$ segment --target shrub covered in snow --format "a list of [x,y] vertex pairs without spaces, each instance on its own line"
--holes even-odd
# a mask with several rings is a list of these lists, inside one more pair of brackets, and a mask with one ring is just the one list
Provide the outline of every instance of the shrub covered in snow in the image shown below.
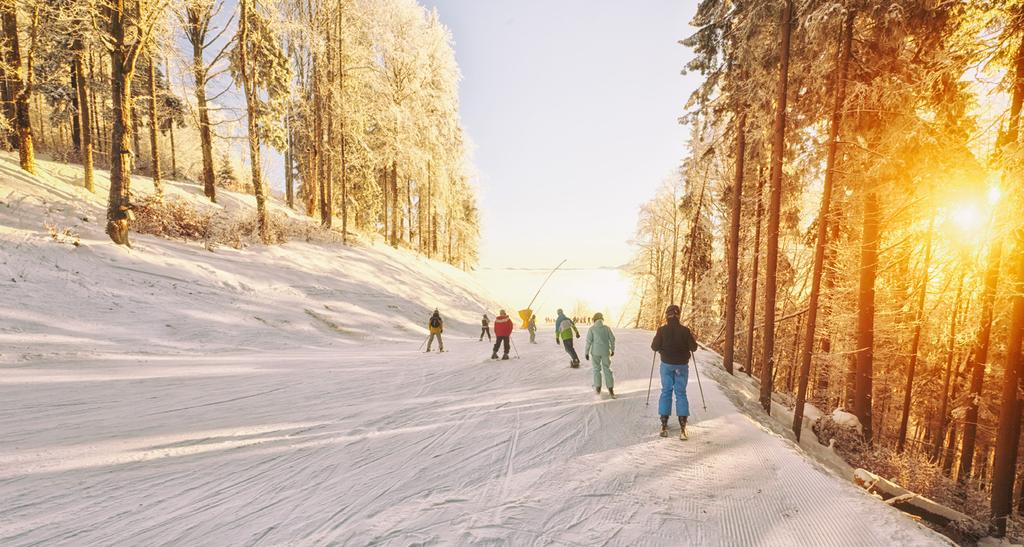
[[[210,250],[220,245],[242,248],[259,240],[257,233],[257,221],[255,213],[247,209],[227,210],[198,206],[188,200],[172,197],[162,200],[147,195],[134,206],[135,220],[132,230],[142,233],[167,238],[203,242]],[[272,212],[268,217],[269,239],[270,244],[280,244],[292,240],[323,242],[341,242],[341,236],[337,232],[324,229],[310,219],[295,219],[278,212]]]
[[212,214],[197,209],[189,202],[181,199],[173,198],[163,200],[151,195],[136,203],[134,207],[135,221],[132,227],[137,232],[175,239],[196,240],[203,240],[207,238],[210,229]]

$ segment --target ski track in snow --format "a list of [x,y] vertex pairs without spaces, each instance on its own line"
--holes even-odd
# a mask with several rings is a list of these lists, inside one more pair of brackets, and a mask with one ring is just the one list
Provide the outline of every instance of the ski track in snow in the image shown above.
[[520,360],[488,361],[489,344],[449,337],[444,354],[413,352],[416,342],[300,355],[218,356],[217,363],[233,373],[191,374],[197,359],[159,365],[175,371],[164,376],[125,377],[116,365],[101,361],[87,363],[89,374],[72,383],[47,381],[52,369],[25,370],[18,383],[0,386],[0,545],[98,544],[432,544],[505,543],[521,545],[920,545],[945,543],[943,539],[803,458],[788,441],[769,433],[735,409],[713,380],[703,377],[709,412],[702,412],[695,382],[691,382],[691,440],[657,437],[656,391],[645,408],[650,333],[620,330],[618,354],[613,361],[619,398],[597,397],[590,387],[590,368],[569,369],[560,349],[519,341]]

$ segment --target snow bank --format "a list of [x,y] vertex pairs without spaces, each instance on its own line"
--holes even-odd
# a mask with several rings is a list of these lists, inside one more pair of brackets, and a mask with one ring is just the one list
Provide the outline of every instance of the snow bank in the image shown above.
[[831,417],[838,425],[849,428],[856,429],[859,434],[863,434],[863,430],[862,425],[857,417],[853,414],[838,408],[833,411]]
[[[236,249],[219,246],[213,253],[199,244],[133,234],[133,249],[114,246],[104,234],[105,200],[109,183],[107,172],[97,171],[95,195],[80,187],[80,167],[39,160],[37,178],[20,171],[15,155],[0,152],[0,346],[0,363],[56,356],[115,354],[129,348],[163,354],[219,352],[246,349],[344,345],[371,339],[390,341],[420,341],[430,311],[438,307],[447,321],[447,333],[474,335],[482,312],[494,313],[500,305],[468,274],[450,266],[380,244],[344,245],[300,242]],[[166,181],[167,195],[209,206],[197,184]],[[221,190],[215,208],[252,208],[252,197]],[[152,192],[152,182],[144,177],[133,177],[133,191],[137,197]],[[299,221],[304,217],[274,199],[272,209]]]

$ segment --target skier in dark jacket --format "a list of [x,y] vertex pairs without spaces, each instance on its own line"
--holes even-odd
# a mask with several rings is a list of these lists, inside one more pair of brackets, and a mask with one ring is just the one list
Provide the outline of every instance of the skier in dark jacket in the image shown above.
[[439,352],[443,352],[443,341],[441,335],[443,332],[443,321],[437,309],[436,308],[428,321],[429,338],[427,343],[426,352],[431,352],[431,346],[435,337],[437,338],[439,346]]
[[479,340],[482,341],[485,334],[490,342],[491,338],[492,340],[489,325],[489,317],[484,313],[481,322],[481,326],[482,328]]
[[661,424],[661,437],[668,436],[668,420],[671,413],[673,392],[676,398],[676,412],[681,430],[679,438],[686,440],[686,427],[689,411],[686,390],[689,369],[688,365],[691,354],[698,346],[690,329],[680,324],[680,308],[676,305],[670,305],[666,311],[666,324],[659,327],[651,345],[652,350],[661,354],[660,374],[662,389],[659,401],[659,412]]

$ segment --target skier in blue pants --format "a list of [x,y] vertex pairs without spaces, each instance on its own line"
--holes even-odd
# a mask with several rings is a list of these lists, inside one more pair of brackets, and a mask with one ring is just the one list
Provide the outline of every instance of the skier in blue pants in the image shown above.
[[661,354],[660,374],[662,389],[659,401],[659,412],[661,424],[660,436],[668,437],[668,419],[671,414],[673,393],[676,399],[676,412],[681,430],[679,438],[686,440],[686,428],[689,411],[686,389],[689,369],[688,364],[691,353],[697,349],[697,343],[690,329],[680,324],[680,307],[671,304],[666,311],[666,324],[659,327],[651,345],[652,350]]

